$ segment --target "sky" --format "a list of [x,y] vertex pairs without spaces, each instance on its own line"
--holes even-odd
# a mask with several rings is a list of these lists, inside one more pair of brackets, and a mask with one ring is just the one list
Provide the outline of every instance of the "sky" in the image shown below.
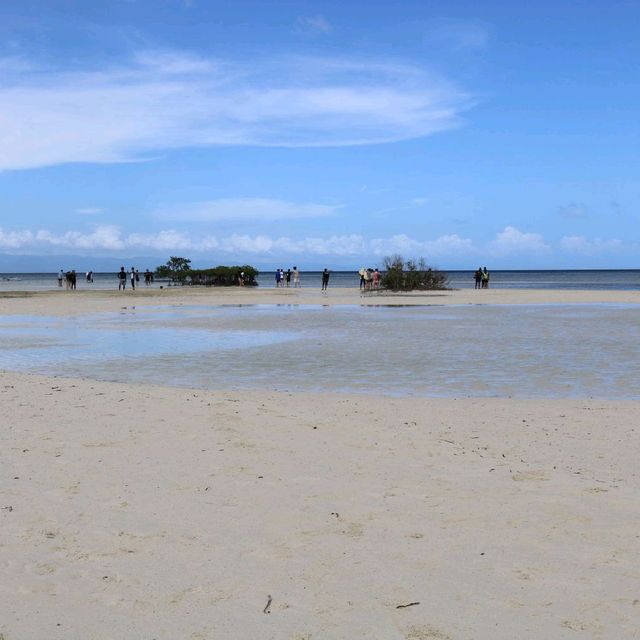
[[487,264],[493,269],[598,268],[639,268],[639,184],[640,4],[636,2],[393,1],[165,0],[1,0],[0,17],[0,264],[35,268],[44,255],[68,262],[103,258],[165,261],[171,254],[192,258],[194,265],[253,264],[261,268],[352,268],[381,265],[384,256],[425,257],[428,263],[443,269],[465,269]]

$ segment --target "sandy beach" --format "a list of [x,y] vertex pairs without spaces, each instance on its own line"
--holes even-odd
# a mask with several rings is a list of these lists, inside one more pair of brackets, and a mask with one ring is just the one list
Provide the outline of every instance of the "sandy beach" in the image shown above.
[[[640,637],[638,464],[640,402],[627,400],[397,397],[332,393],[177,389],[165,386],[21,374],[5,370],[0,376],[1,461],[0,562],[2,569],[0,635],[4,640],[71,640],[267,638],[293,640],[367,638],[390,640],[635,639]],[[428,295],[364,297],[353,291],[202,290],[174,288],[151,292],[10,294],[0,297],[2,315],[69,316],[137,307],[205,305],[516,304],[595,303],[638,304],[640,293],[610,291],[457,291]]]
[[409,640],[495,638],[637,638],[640,619],[637,476],[637,402],[388,399],[321,394],[215,393],[5,374],[1,375],[2,418],[2,616],[0,631],[7,640],[51,638],[404,638]]

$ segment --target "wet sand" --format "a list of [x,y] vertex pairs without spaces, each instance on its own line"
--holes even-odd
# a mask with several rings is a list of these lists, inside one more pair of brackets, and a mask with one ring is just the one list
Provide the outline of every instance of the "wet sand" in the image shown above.
[[104,311],[115,311],[127,306],[141,307],[168,304],[176,305],[197,304],[229,304],[233,305],[252,304],[352,305],[401,305],[546,304],[584,304],[595,303],[640,304],[640,291],[598,290],[491,289],[487,290],[475,290],[471,289],[400,294],[383,292],[369,292],[362,294],[356,289],[329,289],[325,295],[318,290],[305,288],[297,289],[168,287],[163,289],[138,289],[134,291],[75,291],[53,290],[49,292],[0,292],[0,314],[42,314],[62,316]]
[[[256,638],[296,640],[361,638],[387,640],[637,639],[640,626],[639,443],[640,402],[624,400],[396,397],[259,391],[219,392],[19,374],[0,372],[0,604],[0,637],[4,640],[99,640]],[[1,314],[67,317],[123,309],[216,304],[538,304],[596,303],[639,304],[639,292],[495,290],[446,292],[429,295],[360,297],[357,291],[230,290],[173,288],[160,291],[0,294]]]
[[639,403],[567,400],[431,399],[348,396],[336,394],[219,393],[31,376],[0,373],[1,445],[0,564],[2,568],[0,633],[6,640],[77,639],[357,638],[418,640],[636,638],[640,624],[640,562],[638,485]]

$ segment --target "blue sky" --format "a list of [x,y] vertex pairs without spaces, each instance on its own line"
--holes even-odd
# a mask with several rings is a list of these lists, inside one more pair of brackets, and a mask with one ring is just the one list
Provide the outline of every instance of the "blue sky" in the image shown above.
[[482,263],[495,268],[629,268],[638,267],[638,208],[639,112],[640,6],[632,2],[297,2],[174,0],[49,1],[7,0],[0,5],[0,254],[120,257],[186,255],[200,265],[247,262],[263,267],[288,266],[345,268],[379,264],[383,255],[423,256],[441,268],[473,268]]

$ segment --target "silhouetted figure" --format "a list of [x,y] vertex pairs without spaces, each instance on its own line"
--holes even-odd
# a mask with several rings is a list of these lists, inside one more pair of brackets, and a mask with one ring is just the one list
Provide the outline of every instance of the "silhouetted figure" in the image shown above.
[[118,279],[118,290],[123,290],[123,292],[126,288],[126,281],[127,275],[124,268],[123,265],[117,275]]
[[330,273],[327,268],[325,268],[322,273],[322,286],[321,291],[326,291],[327,289],[330,276]]
[[475,283],[475,289],[480,289],[482,285],[482,270],[480,267],[475,271],[474,275]]

